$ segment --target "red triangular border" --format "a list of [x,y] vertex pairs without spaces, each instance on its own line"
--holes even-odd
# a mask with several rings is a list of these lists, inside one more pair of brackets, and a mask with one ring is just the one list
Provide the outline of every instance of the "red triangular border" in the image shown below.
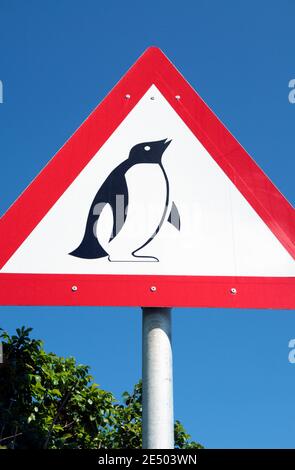
[[[208,151],[289,253],[295,258],[295,213],[292,207],[247,153],[161,51],[155,47],[150,47],[140,58],[58,152],[37,177],[0,220],[0,268],[4,265],[106,141],[150,87],[154,84]],[[0,305],[98,305],[197,306],[267,308],[295,308],[295,278],[213,277],[181,276],[57,275],[4,274],[0,272]],[[78,281],[83,285],[83,294],[79,288],[74,295],[70,286]],[[163,287],[152,293],[149,288],[152,281]],[[89,285],[96,285],[96,295],[89,291]],[[231,294],[231,287],[237,287],[237,294]],[[176,293],[170,292],[173,284]],[[120,294],[123,284],[125,292]],[[129,93],[130,99],[124,98]],[[182,98],[176,99],[177,94]]]

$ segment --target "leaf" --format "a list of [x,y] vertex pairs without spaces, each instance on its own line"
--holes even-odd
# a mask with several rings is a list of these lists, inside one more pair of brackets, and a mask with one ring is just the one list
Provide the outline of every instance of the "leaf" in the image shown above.
[[30,422],[35,420],[35,414],[33,413],[31,413],[27,420],[28,423],[30,423]]
[[[104,449],[141,448],[142,383],[135,384],[132,392],[124,392],[120,401],[116,400],[112,393],[99,388],[98,384],[94,383],[87,366],[77,364],[74,358],[64,358],[45,351],[42,341],[30,337],[31,328],[17,328],[17,335],[11,336],[0,329],[0,335],[7,351],[7,367],[0,376],[0,414],[7,422],[5,434],[9,432],[14,435],[16,427],[20,434],[15,441],[14,448],[41,448],[48,437],[48,447],[52,449],[72,448],[83,449]],[[181,423],[177,421],[175,425],[175,444],[177,448],[201,448],[200,444],[193,442]]]

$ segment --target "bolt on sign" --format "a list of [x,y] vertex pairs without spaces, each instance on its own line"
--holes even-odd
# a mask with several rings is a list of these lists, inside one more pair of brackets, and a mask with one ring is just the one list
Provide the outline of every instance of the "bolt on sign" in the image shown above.
[[0,226],[0,304],[5,305],[97,305],[192,306],[259,308],[295,308],[295,211],[247,153],[161,51],[153,46],[146,51],[78,129],[1,219]]

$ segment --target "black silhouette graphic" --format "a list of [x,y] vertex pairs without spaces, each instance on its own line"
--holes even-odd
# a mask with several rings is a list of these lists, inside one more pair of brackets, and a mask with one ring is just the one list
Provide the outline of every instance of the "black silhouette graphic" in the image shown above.
[[[99,219],[101,212],[106,205],[111,206],[113,217],[113,231],[109,241],[116,237],[122,228],[126,219],[128,212],[128,204],[129,200],[128,189],[125,175],[130,168],[134,165],[145,163],[158,164],[163,172],[166,188],[166,201],[162,216],[154,233],[149,236],[145,242],[140,246],[135,247],[131,254],[135,262],[137,258],[158,261],[157,257],[137,255],[136,253],[150,243],[159,231],[166,218],[169,204],[169,181],[162,163],[162,157],[171,140],[164,139],[159,141],[139,143],[132,148],[127,159],[117,166],[106,179],[98,191],[91,205],[89,212],[84,236],[82,241],[78,247],[69,254],[76,257],[88,259],[92,259],[105,257],[109,255],[100,244],[95,234],[94,226],[98,229]],[[180,217],[176,206],[173,201],[170,216],[166,219],[180,231]],[[123,215],[121,215],[120,220],[116,220],[116,203],[118,195],[121,197],[124,205]]]

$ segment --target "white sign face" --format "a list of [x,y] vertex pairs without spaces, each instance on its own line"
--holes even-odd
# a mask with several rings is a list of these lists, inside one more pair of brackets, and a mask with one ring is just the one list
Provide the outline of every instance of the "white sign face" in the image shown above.
[[143,274],[211,276],[295,276],[294,260],[255,211],[198,140],[154,85],[153,85],[134,108],[4,266],[0,272],[7,273]]

